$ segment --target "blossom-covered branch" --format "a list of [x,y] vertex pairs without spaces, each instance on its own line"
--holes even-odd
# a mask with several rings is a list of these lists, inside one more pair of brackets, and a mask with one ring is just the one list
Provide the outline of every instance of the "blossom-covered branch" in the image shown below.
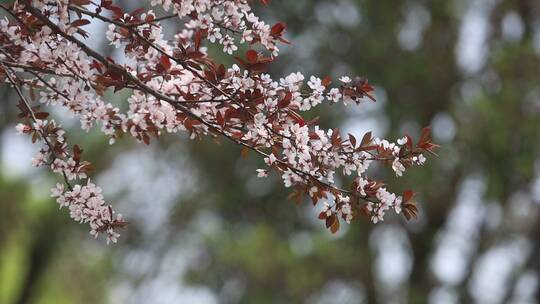
[[[21,112],[19,116],[24,122],[17,125],[16,129],[19,134],[27,134],[31,136],[33,142],[42,141],[44,145],[40,149],[36,156],[31,160],[34,167],[47,166],[54,172],[63,176],[64,184],[58,183],[51,191],[51,196],[56,198],[60,208],[67,207],[73,219],[81,223],[88,223],[90,227],[90,233],[96,237],[101,233],[105,233],[107,242],[116,242],[119,235],[114,229],[126,226],[121,214],[115,216],[111,206],[106,204],[101,193],[101,188],[92,183],[87,176],[87,172],[93,169],[89,162],[81,160],[82,149],[75,145],[72,149],[72,154],[70,154],[64,130],[53,120],[47,121],[48,112],[36,112],[40,106],[32,107],[17,84],[16,78],[11,69],[0,63],[8,81],[15,89],[21,101],[18,106]],[[72,185],[70,181],[86,179],[86,184],[80,184]]]
[[[294,73],[275,81],[264,71],[278,57],[278,44],[289,42],[283,38],[285,24],[279,23],[269,26],[253,14],[248,0],[154,0],[150,3],[172,13],[159,17],[152,11],[141,9],[128,13],[108,0],[97,3],[84,0],[55,0],[25,1],[21,0],[4,9],[14,18],[0,21],[0,60],[3,73],[10,76],[8,80],[14,86],[24,86],[40,92],[39,103],[64,107],[81,120],[81,126],[85,131],[98,124],[112,145],[118,136],[129,135],[144,144],[164,133],[189,132],[191,139],[203,136],[223,137],[242,147],[242,155],[251,150],[261,156],[267,167],[256,170],[259,177],[266,177],[271,169],[280,175],[286,187],[293,188],[292,198],[299,201],[307,194],[315,204],[324,199],[323,209],[319,216],[333,232],[337,231],[341,219],[349,222],[362,213],[367,213],[373,222],[381,221],[386,211],[392,209],[408,218],[415,217],[417,212],[410,190],[398,195],[388,191],[383,182],[368,178],[365,173],[373,161],[388,163],[399,177],[411,166],[424,164],[426,152],[432,152],[437,146],[431,142],[427,127],[416,144],[408,135],[394,142],[372,137],[371,131],[359,138],[351,134],[342,135],[338,129],[324,130],[314,121],[306,121],[301,114],[323,103],[359,104],[365,100],[374,100],[373,87],[363,78],[341,77],[337,82],[328,77],[322,78]],[[106,38],[117,48],[122,48],[127,60],[121,64],[91,48],[85,41],[89,34],[82,28],[96,19],[107,24]],[[124,112],[101,98],[107,90],[130,90],[129,109]],[[234,56],[237,63],[228,68],[209,56],[206,45],[220,44],[224,52]],[[175,18],[183,24],[172,39],[165,39],[160,21]],[[336,183],[336,174],[353,177],[351,186],[341,186]],[[105,232],[116,223],[125,223],[120,219],[113,220],[111,210]],[[242,55],[237,54],[239,44],[246,44],[250,49]],[[96,189],[91,196],[102,198]],[[116,240],[116,234],[109,233],[109,239]],[[91,229],[98,232],[104,229]]]

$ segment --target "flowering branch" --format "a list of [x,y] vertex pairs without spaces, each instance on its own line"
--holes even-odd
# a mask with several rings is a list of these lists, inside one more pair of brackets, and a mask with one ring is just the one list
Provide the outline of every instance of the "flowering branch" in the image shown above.
[[39,107],[32,107],[17,84],[12,70],[4,65],[4,63],[0,63],[8,81],[15,89],[21,101],[19,107],[22,111],[20,116],[26,122],[18,124],[16,128],[20,134],[30,134],[33,142],[41,139],[45,144],[32,160],[32,164],[37,167],[42,166],[50,166],[53,172],[61,174],[63,178],[64,184],[57,184],[51,191],[51,196],[55,197],[60,207],[68,207],[71,217],[76,221],[90,224],[90,233],[96,237],[101,233],[106,233],[107,244],[116,242],[119,235],[115,230],[128,224],[123,219],[121,213],[115,216],[111,205],[106,205],[101,194],[101,188],[93,184],[88,178],[85,185],[77,184],[73,186],[70,181],[74,180],[87,179],[86,173],[93,168],[89,162],[81,160],[82,151],[76,144],[73,148],[73,155],[68,154],[65,132],[54,120],[43,120],[49,115],[45,112],[34,112]]
[[[268,168],[256,170],[259,177],[266,177],[271,169],[281,176],[285,186],[293,188],[291,198],[299,202],[306,194],[315,205],[323,199],[323,209],[319,216],[333,233],[339,229],[340,218],[348,222],[365,212],[375,223],[382,220],[386,210],[393,209],[410,219],[418,214],[411,190],[399,195],[387,191],[383,182],[368,178],[365,173],[373,161],[390,164],[396,175],[401,176],[407,168],[425,163],[424,154],[438,148],[429,138],[429,129],[425,128],[417,144],[407,135],[395,143],[373,137],[369,131],[359,140],[353,135],[341,136],[339,129],[323,130],[313,121],[305,121],[300,113],[311,109],[324,102],[351,104],[359,104],[367,99],[374,101],[372,86],[363,78],[340,77],[337,87],[331,87],[332,79],[312,76],[305,83],[302,73],[294,73],[275,81],[263,71],[279,56],[278,44],[289,42],[283,38],[285,24],[267,25],[254,15],[247,0],[153,0],[151,5],[161,5],[165,11],[172,11],[172,15],[156,17],[153,12],[141,9],[128,13],[108,0],[97,3],[84,0],[58,0],[24,1],[20,0],[9,7],[1,6],[15,18],[15,24],[4,18],[0,23],[0,62],[5,74],[15,73],[12,69],[25,72],[31,76],[24,84],[40,91],[40,103],[64,106],[80,119],[84,131],[99,123],[112,144],[119,135],[127,134],[146,144],[163,133],[189,132],[191,139],[206,135],[224,137],[242,147],[242,155],[251,150],[262,157]],[[108,24],[107,39],[118,48],[122,47],[128,62],[120,64],[94,50],[76,35],[86,38],[89,34],[80,27],[92,22],[84,17],[96,18]],[[228,68],[209,56],[203,46],[204,42],[221,44],[224,52],[232,55],[238,50],[237,43],[250,45],[250,49],[242,57],[234,56],[238,63]],[[123,112],[101,99],[104,92],[111,89],[115,91],[126,89],[131,90],[128,112]],[[173,39],[164,40],[160,21],[177,17],[186,22]],[[338,172],[355,178],[349,187],[338,186],[334,178]],[[101,13],[106,10],[112,12],[112,18]],[[111,217],[106,230],[115,224]]]

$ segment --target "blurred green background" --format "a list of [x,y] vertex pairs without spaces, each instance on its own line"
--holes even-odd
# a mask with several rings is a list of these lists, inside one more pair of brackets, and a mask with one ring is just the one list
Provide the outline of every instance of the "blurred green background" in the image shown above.
[[[184,136],[166,136],[146,147],[126,138],[110,148],[97,131],[86,135],[60,110],[53,115],[72,131],[67,136],[81,145],[97,168],[94,179],[103,187],[107,198],[132,222],[116,245],[107,247],[104,242],[91,239],[84,226],[73,223],[49,196],[49,188],[57,182],[54,175],[30,167],[30,159],[36,149],[27,138],[14,135],[16,94],[4,85],[0,89],[0,270],[0,303],[444,303],[540,303],[540,161],[540,0],[500,0],[396,1],[392,0],[274,1],[267,7],[256,7],[265,20],[287,22],[287,38],[294,44],[282,47],[283,51],[270,73],[276,78],[295,71],[322,76],[365,75],[376,87],[377,103],[365,103],[359,106],[325,105],[315,111],[325,127],[338,126],[360,136],[371,129],[379,137],[397,138],[406,132],[417,138],[420,128],[431,124],[435,143],[442,145],[438,158],[431,158],[426,166],[410,170],[398,180],[388,168],[377,168],[372,174],[387,180],[393,190],[416,189],[421,210],[419,219],[410,223],[393,215],[377,226],[363,220],[346,226],[336,235],[331,235],[316,218],[318,208],[306,202],[298,207],[290,201],[278,177],[257,180],[255,170],[264,164],[253,155],[241,160],[239,148],[226,142],[190,141]],[[90,43],[118,58],[120,54],[105,43],[103,25],[97,23],[87,30],[94,34]],[[127,91],[108,98],[119,105],[125,102]],[[139,5],[138,1],[114,1],[129,9]]]

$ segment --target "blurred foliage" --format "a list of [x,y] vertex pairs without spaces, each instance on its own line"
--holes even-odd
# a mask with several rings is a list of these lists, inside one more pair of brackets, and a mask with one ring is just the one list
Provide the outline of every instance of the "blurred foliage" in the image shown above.
[[[218,145],[212,140],[190,141],[183,136],[168,136],[148,147],[169,166],[177,159],[188,159],[191,168],[185,170],[194,184],[189,194],[179,194],[158,230],[148,233],[141,217],[136,217],[117,246],[109,247],[89,239],[85,231],[69,221],[41,188],[53,185],[53,177],[25,178],[0,173],[0,303],[183,303],[174,299],[142,298],[136,291],[150,284],[164,270],[175,266],[159,264],[170,254],[173,261],[183,259],[180,248],[193,246],[195,254],[187,266],[187,274],[173,278],[173,285],[205,286],[213,291],[219,303],[434,303],[432,291],[442,286],[452,290],[456,304],[480,301],[470,288],[481,258],[509,240],[520,236],[529,242],[530,250],[521,266],[513,270],[497,303],[506,303],[515,293],[519,275],[531,271],[537,276],[540,269],[540,223],[534,185],[539,170],[540,106],[540,3],[532,0],[468,1],[379,0],[335,1],[275,1],[267,8],[258,8],[264,19],[286,21],[292,46],[283,46],[284,52],[270,72],[275,76],[298,70],[323,76],[363,75],[377,86],[378,105],[363,104],[357,108],[325,105],[309,115],[320,115],[323,126],[375,124],[377,136],[396,138],[407,132],[416,137],[423,126],[432,125],[436,142],[442,145],[437,158],[432,157],[426,166],[409,171],[402,179],[394,178],[389,170],[380,168],[376,173],[385,176],[396,192],[413,186],[419,193],[418,200],[422,209],[419,221],[407,223],[395,216],[376,226],[362,220],[348,226],[336,236],[330,235],[316,218],[316,211],[309,202],[298,206],[287,199],[287,193],[276,175],[264,180],[255,178],[255,171],[263,162],[253,155],[241,160],[239,148],[221,140]],[[460,189],[470,176],[481,176],[487,187],[482,204],[496,206],[501,211],[501,220],[492,225],[487,215],[478,215],[480,223],[471,252],[464,258],[465,272],[457,283],[448,284],[433,270],[432,259],[440,243],[441,236],[448,231],[449,214],[458,206]],[[411,261],[406,277],[395,286],[384,280],[377,268],[382,231],[387,228],[404,234],[404,251]],[[70,135],[79,139],[100,173],[115,165],[124,154],[142,149],[129,140],[122,140],[112,148],[96,133],[86,136],[75,128]],[[484,61],[477,69],[459,61],[462,44],[480,38],[463,31],[464,23],[476,5],[484,16],[488,34],[479,44],[485,51],[477,61]],[[15,115],[13,103],[1,103],[0,128],[12,134]],[[131,208],[127,188],[118,188],[111,200],[128,202],[122,205],[125,210]],[[519,199],[528,201],[527,217],[517,217],[514,210]],[[510,16],[518,17],[513,36],[505,32]],[[152,254],[155,262],[148,267],[140,256],[140,252]],[[2,100],[16,101],[14,94],[2,86]],[[345,298],[334,288],[336,284],[352,292]],[[136,176],[126,176],[123,185],[132,183]],[[165,203],[157,199],[146,203],[151,206]],[[133,261],[134,269],[126,269],[126,261]],[[532,298],[527,303],[539,303],[540,298]],[[142,174],[152,181],[154,174]],[[145,192],[160,191],[151,186]],[[122,105],[123,95],[114,102]],[[126,6],[135,6],[132,2],[123,1]]]

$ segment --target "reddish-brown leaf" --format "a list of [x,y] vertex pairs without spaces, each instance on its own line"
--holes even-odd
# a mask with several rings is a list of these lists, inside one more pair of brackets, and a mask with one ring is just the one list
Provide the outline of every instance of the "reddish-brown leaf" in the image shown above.
[[132,16],[138,16],[145,12],[147,10],[143,7],[136,9],[129,14]]
[[257,63],[258,61],[258,56],[259,56],[257,51],[249,49],[246,53],[246,57],[249,63],[252,64],[252,65]]
[[73,21],[71,24],[71,26],[76,27],[84,26],[85,25],[90,24],[90,21],[86,19],[80,19]]
[[403,213],[407,220],[416,219],[418,216],[418,209],[414,203],[405,203],[407,204],[403,204],[402,211],[403,209]]
[[169,57],[165,55],[162,55],[160,59],[160,63],[163,68],[167,71],[168,70],[171,68],[171,63]]
[[350,142],[352,147],[355,148],[356,146],[356,139],[353,135],[349,133],[348,135],[349,139]]
[[195,49],[198,50],[199,50],[202,38],[202,36],[203,36],[201,31],[199,29],[195,34]]
[[329,76],[325,76],[327,77],[323,78],[322,83],[323,86],[328,87],[331,83],[332,82],[332,78]]
[[430,127],[427,127],[423,128],[419,141],[417,145],[417,147],[420,147],[425,144],[425,143],[430,141]]
[[334,234],[338,231],[340,227],[340,223],[339,219],[336,218],[336,219],[330,227],[330,231]]
[[265,71],[267,66],[265,63],[256,63],[249,66],[249,69],[253,72],[259,73]]
[[218,124],[222,127],[224,127],[225,123],[224,117],[223,116],[219,110],[216,115],[216,120]]
[[204,70],[205,77],[207,80],[213,83],[216,83],[216,79],[215,75],[212,71],[206,70],[205,72]]
[[33,115],[38,119],[46,119],[49,115],[49,113],[47,112],[37,112]]
[[289,114],[302,128],[305,124],[305,121],[299,114],[294,111],[290,110],[289,113]]
[[185,56],[192,59],[200,59],[205,57],[206,55],[203,53],[199,51],[192,51],[194,52],[190,52]]
[[335,214],[333,214],[327,217],[326,218],[326,223],[325,221],[326,228],[330,228],[334,223],[336,220],[337,222],[337,218]]
[[90,0],[71,0],[71,4],[77,5],[81,6],[90,4]]
[[217,75],[218,80],[220,80],[224,78],[226,72],[225,68],[223,64],[220,64],[216,72],[216,77]]
[[369,144],[370,142],[371,144],[372,138],[372,132],[370,132],[372,131],[368,132],[363,136],[360,146],[363,147]]
[[109,5],[107,8],[113,12],[113,19],[119,19],[123,17],[124,13],[121,7],[120,7],[113,5]]
[[91,163],[85,161],[84,163],[83,161],[79,168],[79,171],[84,172],[90,172],[95,170],[95,169]]
[[339,128],[335,128],[334,130],[333,128],[333,133],[331,137],[331,141],[332,145],[337,146],[341,145],[341,138],[339,132]]
[[280,22],[279,22],[272,26],[271,30],[271,34],[277,36],[281,36],[286,27],[284,23]]
[[410,152],[411,151],[413,150],[413,142],[412,138],[408,135],[406,135],[407,141],[406,146]]
[[95,69],[100,73],[102,73],[102,64],[95,60],[94,59],[90,65],[91,68]]
[[242,59],[236,56],[234,56],[234,58],[242,67],[246,67],[248,65],[247,62],[246,62]]
[[403,192],[403,198],[402,203],[406,203],[410,201],[413,197],[414,196],[414,192],[410,190],[407,190]]
[[147,133],[143,133],[142,135],[142,139],[145,144],[148,145],[150,144],[150,138],[148,134]]
[[73,159],[74,159],[76,163],[78,163],[80,162],[80,158],[83,151],[78,145],[74,145],[73,148]]

